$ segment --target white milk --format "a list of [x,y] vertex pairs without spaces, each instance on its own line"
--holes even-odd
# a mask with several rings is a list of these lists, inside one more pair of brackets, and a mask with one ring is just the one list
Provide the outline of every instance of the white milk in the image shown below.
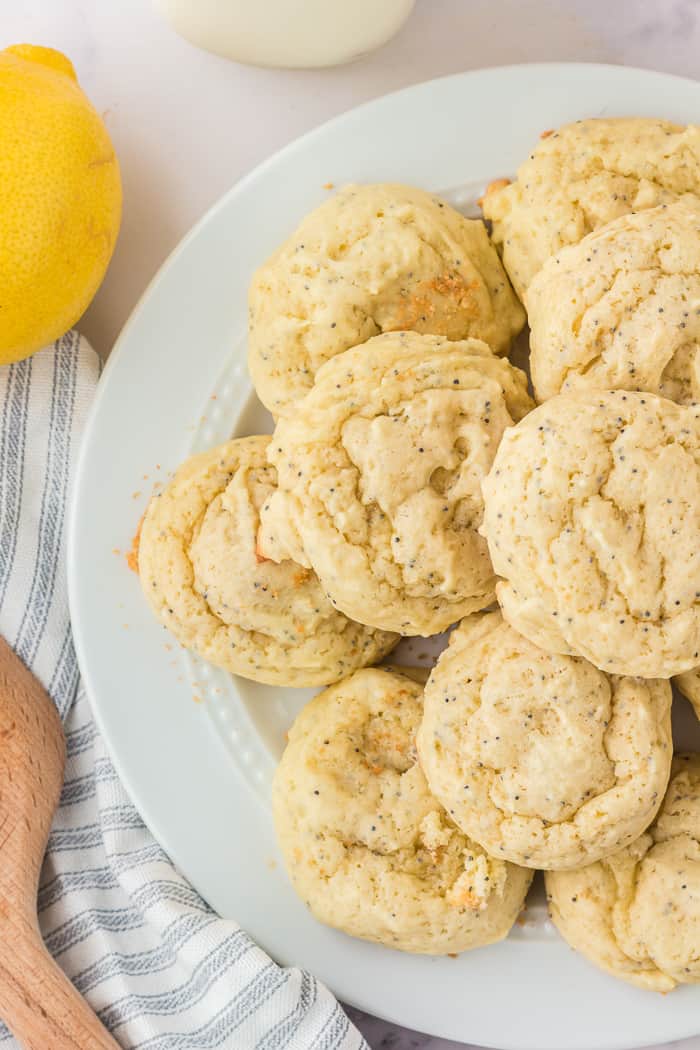
[[384,44],[400,29],[412,10],[415,0],[154,0],[156,6],[179,34],[197,46],[240,62],[256,65],[292,68],[309,68],[331,66],[349,61]]

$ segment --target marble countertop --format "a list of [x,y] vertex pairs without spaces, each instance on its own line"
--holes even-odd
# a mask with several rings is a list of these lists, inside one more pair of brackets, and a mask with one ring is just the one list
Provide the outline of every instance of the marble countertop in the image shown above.
[[[117,334],[153,274],[191,225],[233,182],[281,146],[322,121],[357,104],[412,83],[466,69],[517,62],[556,60],[598,61],[646,67],[700,78],[700,0],[420,0],[404,30],[384,49],[349,66],[318,72],[273,71],[240,66],[193,48],[174,34],[145,0],[0,0],[0,45],[27,41],[61,48],[72,58],[84,89],[104,115],[121,161],[125,195],[122,234],[108,275],[80,326],[101,354],[106,357]],[[352,1016],[373,1050],[456,1050],[457,1044],[414,1033],[351,1010]],[[685,1050],[700,1050],[699,1037],[668,1045]]]

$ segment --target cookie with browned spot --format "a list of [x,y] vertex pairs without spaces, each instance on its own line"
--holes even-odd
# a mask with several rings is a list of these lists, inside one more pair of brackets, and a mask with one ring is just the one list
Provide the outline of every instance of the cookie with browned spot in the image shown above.
[[492,224],[492,237],[502,254],[504,265],[518,294],[525,302],[529,285],[544,263],[566,245],[578,243],[588,234],[623,215],[674,202],[683,196],[700,197],[700,126],[683,127],[664,120],[626,117],[585,119],[564,126],[542,138],[519,169],[516,181],[504,186],[494,185],[483,199],[483,214]]
[[505,353],[524,323],[524,316],[482,222],[467,219],[436,196],[419,189],[393,184],[349,185],[306,217],[295,232],[254,275],[249,294],[249,367],[259,398],[277,416],[289,415],[295,403],[308,392],[321,365],[339,353],[382,332],[407,329],[459,339],[477,336],[499,353]]
[[381,659],[395,644],[397,636],[356,624],[335,609],[312,571],[287,559],[278,564],[260,557],[256,550],[260,508],[275,489],[276,473],[265,457],[270,437],[257,436],[234,440],[185,461],[166,488],[152,499],[143,522],[139,548],[139,573],[144,593],[156,617],[186,646],[216,665],[247,678],[276,685],[307,686],[327,684],[358,668]]
[[421,716],[422,685],[400,668],[361,670],[319,694],[305,707],[295,721],[273,784],[273,812],[278,840],[293,886],[317,919],[350,934],[406,951],[434,954],[458,953],[505,938],[521,909],[533,873],[490,856],[460,831],[430,792],[416,757],[414,740]]

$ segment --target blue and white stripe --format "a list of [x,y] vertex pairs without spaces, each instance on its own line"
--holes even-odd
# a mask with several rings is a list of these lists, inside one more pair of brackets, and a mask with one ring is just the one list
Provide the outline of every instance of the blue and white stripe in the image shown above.
[[[0,369],[0,631],[47,687],[64,720],[67,744],[65,782],[43,869],[38,900],[40,926],[49,949],[122,1046],[134,1050],[367,1050],[366,1044],[327,989],[308,973],[276,966],[235,923],[218,918],[183,878],[145,827],[119,781],[97,731],[81,685],[70,629],[67,599],[65,533],[67,499],[77,448],[100,371],[96,355],[77,333],[69,333],[57,343],[24,362]],[[0,1024],[0,1043],[8,1048],[16,1044]]]

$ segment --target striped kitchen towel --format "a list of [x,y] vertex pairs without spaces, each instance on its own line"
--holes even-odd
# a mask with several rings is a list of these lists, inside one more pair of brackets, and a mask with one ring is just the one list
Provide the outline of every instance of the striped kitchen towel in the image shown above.
[[[98,359],[86,342],[73,331],[32,358],[0,370],[0,631],[45,685],[64,720],[67,743],[66,778],[43,869],[38,900],[41,929],[49,949],[123,1047],[156,1050],[200,1050],[217,1047],[244,1050],[367,1050],[367,1045],[327,989],[306,972],[278,967],[234,922],[221,920],[186,882],[145,827],[119,781],[94,724],[81,684],[71,636],[66,586],[66,507],[77,450],[99,373]],[[8,1030],[0,1027],[0,1044],[14,1045]]]

